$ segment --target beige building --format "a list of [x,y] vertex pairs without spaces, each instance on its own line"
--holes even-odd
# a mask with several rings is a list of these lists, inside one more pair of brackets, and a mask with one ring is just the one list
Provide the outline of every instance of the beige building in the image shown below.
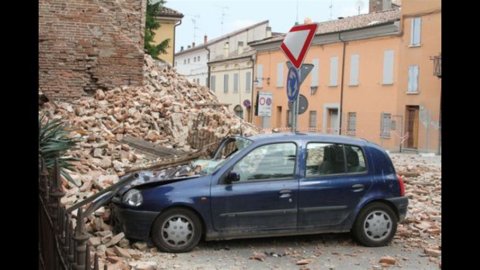
[[167,49],[166,48],[167,54],[161,54],[157,57],[171,65],[173,65],[174,61],[175,37],[176,27],[181,24],[181,20],[184,16],[182,13],[166,7],[162,7],[158,14],[154,18],[160,23],[160,27],[154,30],[154,43],[159,44],[165,40],[170,39],[169,45]]
[[[389,1],[379,1],[371,0],[370,13],[319,23],[316,34],[303,63],[313,63],[314,68],[300,87],[300,92],[309,103],[306,112],[298,116],[297,130],[347,135],[359,137],[375,142],[387,149],[395,151],[409,149],[424,152],[440,152],[440,116],[441,76],[438,63],[441,59],[440,0],[410,0],[393,4]],[[287,58],[279,48],[284,36],[248,43],[257,51],[254,80],[260,82],[254,86],[254,97],[259,92],[271,93],[273,101],[270,117],[253,116],[253,123],[266,129],[275,128],[287,131],[293,122],[286,95]]]

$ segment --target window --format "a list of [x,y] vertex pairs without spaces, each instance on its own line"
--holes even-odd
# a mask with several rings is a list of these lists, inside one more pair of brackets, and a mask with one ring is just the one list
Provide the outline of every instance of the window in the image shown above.
[[178,62],[176,60],[175,62],[175,66],[178,66]]
[[351,136],[355,136],[356,132],[356,112],[349,112],[348,115],[347,131],[347,135]]
[[411,33],[410,46],[420,46],[421,38],[421,17],[416,17],[418,18],[412,18],[411,21]]
[[190,62],[190,58],[188,58],[187,61],[188,65]]
[[357,54],[353,54],[352,56],[351,54],[350,71],[350,81],[349,85],[351,86],[355,86],[359,84],[358,80],[359,72],[359,55]]
[[384,53],[383,73],[383,84],[393,84],[393,71],[394,51],[392,50],[385,50]]
[[194,57],[193,60],[193,62],[196,62],[196,57]]
[[278,143],[276,144],[272,144],[261,146],[255,149],[248,154],[234,166],[232,172],[237,173],[240,177],[240,182],[244,181],[267,180],[283,179],[288,178],[293,178],[294,174],[296,157],[296,145],[293,143]]
[[208,85],[208,78],[209,77],[205,78],[205,85]]
[[337,82],[338,74],[337,76],[338,70],[338,57],[331,57],[330,60],[330,82],[329,86],[337,86]]
[[345,145],[345,149],[347,168],[347,172],[350,173],[366,172],[366,165],[364,156],[363,152],[360,147],[355,146]]
[[216,76],[214,75],[213,74],[210,78],[210,88],[214,93],[216,89]]
[[186,59],[184,59],[184,64],[186,64]]
[[228,74],[224,74],[224,93],[228,93],[228,85],[229,81],[228,83],[229,76]]
[[307,143],[306,177],[335,174],[345,173],[345,159],[344,154],[343,145],[338,144],[322,143]]
[[263,85],[263,65],[259,65],[261,64],[257,65],[257,74],[256,78],[258,82],[257,85],[258,87],[262,87]]
[[251,72],[249,71],[250,72],[246,72],[245,88],[245,92],[250,94],[252,81],[251,76]]
[[292,127],[292,123],[293,121],[292,116],[293,118],[292,112],[291,110],[287,110],[287,117],[286,121],[287,123],[287,127]]
[[409,66],[408,75],[408,88],[407,92],[410,93],[417,93],[418,91],[418,86],[419,70],[419,66],[417,65],[411,65]]
[[234,80],[233,91],[234,93],[238,93],[239,83],[239,74],[237,73],[235,74],[234,75]]
[[200,56],[198,56],[197,59],[198,63],[200,60]]
[[391,123],[391,114],[389,113],[382,113],[381,116],[381,137],[385,138],[389,138],[390,137]]
[[309,126],[310,128],[314,128],[314,130],[317,126],[317,112],[315,111],[310,111],[309,114]]
[[311,73],[311,87],[318,87],[318,83],[319,67],[319,60],[320,59],[316,58],[312,60],[312,63],[314,66]]
[[284,82],[283,75],[283,68],[284,64],[282,63],[278,63],[277,66],[277,87],[283,87],[283,80]]

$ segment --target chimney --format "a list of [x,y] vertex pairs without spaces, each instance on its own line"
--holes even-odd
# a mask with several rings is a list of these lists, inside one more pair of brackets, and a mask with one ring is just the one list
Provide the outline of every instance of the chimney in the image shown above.
[[344,17],[338,17],[338,20],[340,20],[344,19]]
[[266,36],[267,38],[272,36],[271,28],[272,27],[268,26],[266,28]]
[[227,58],[228,58],[229,52],[229,42],[227,42],[229,41],[225,42],[224,49],[224,57]]
[[195,42],[192,42],[192,48],[195,47]]
[[183,45],[182,47],[181,45],[180,51],[183,51],[184,49]]
[[391,9],[392,7],[392,0],[370,0],[369,3],[369,13],[379,12]]
[[208,43],[207,42],[207,35],[204,35],[204,44]]
[[243,53],[244,49],[244,42],[242,41],[238,41],[238,47],[237,45],[238,49],[238,53],[239,55]]
[[188,44],[187,49],[190,49],[192,47],[189,45]]

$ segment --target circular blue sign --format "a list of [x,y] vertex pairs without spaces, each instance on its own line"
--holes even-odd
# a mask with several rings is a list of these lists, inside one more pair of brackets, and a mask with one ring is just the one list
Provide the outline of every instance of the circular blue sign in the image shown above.
[[286,86],[287,92],[287,96],[289,101],[292,102],[296,100],[299,92],[299,75],[297,69],[294,67],[290,67],[289,70],[287,77],[287,88]]

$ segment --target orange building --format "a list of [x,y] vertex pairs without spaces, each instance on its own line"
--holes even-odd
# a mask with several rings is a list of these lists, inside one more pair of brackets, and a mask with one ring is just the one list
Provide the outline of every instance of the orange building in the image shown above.
[[[393,151],[403,150],[407,148],[423,152],[439,152],[440,95],[441,87],[440,79],[433,73],[435,60],[429,60],[440,54],[440,0],[410,0],[403,4],[401,9],[396,5],[371,8],[371,13],[319,23],[316,34],[303,63],[313,63],[314,68],[301,85],[300,92],[308,100],[308,107],[304,113],[298,116],[297,130],[347,135],[365,138]],[[292,121],[286,94],[287,58],[279,48],[284,36],[280,36],[248,44],[256,50],[254,97],[259,92],[272,93],[271,117],[253,116],[253,122],[260,127],[288,130]]]

